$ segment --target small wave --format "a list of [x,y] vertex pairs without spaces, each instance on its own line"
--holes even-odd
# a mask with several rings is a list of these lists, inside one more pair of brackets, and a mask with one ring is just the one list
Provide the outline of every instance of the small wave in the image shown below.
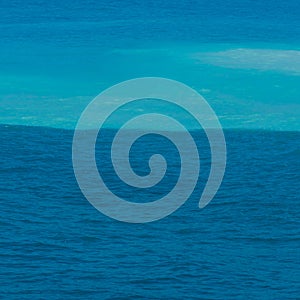
[[294,50],[263,49],[238,48],[229,50],[214,52],[210,52],[198,53],[193,56],[195,60],[210,64],[222,67],[230,68],[245,69],[251,69],[267,71],[278,71],[290,73],[294,75],[300,75],[300,51]]

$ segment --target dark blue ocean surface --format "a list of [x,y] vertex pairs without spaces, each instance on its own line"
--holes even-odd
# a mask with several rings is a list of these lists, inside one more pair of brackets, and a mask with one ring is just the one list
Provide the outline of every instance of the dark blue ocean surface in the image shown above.
[[[81,194],[72,169],[71,153],[73,130],[1,125],[0,167],[1,171],[1,229],[0,266],[1,298],[6,299],[298,299],[300,290],[299,251],[300,236],[299,177],[299,132],[280,132],[233,130],[225,131],[228,150],[228,165],[223,184],[213,201],[204,209],[198,210],[198,199],[192,197],[181,208],[166,218],[156,222],[144,224],[132,224],[115,221],[99,213]],[[136,154],[151,146],[151,142],[143,139],[144,147],[136,145]],[[206,163],[203,157],[204,175]]]
[[[9,40],[13,36],[24,40],[43,41],[47,43],[59,42],[69,46],[75,43],[79,46],[89,43],[93,44],[98,43],[104,44],[110,47],[118,45],[141,42],[173,40],[205,42],[212,41],[227,42],[253,41],[274,42],[281,43],[286,42],[290,43],[299,42],[300,31],[299,20],[300,7],[298,0],[282,1],[273,1],[267,0],[254,2],[250,0],[229,0],[225,1],[219,0],[210,1],[206,0],[170,1],[120,1],[97,0],[53,1],[14,0],[1,2],[1,24],[6,26],[2,35]],[[20,24],[22,29],[17,28]]]

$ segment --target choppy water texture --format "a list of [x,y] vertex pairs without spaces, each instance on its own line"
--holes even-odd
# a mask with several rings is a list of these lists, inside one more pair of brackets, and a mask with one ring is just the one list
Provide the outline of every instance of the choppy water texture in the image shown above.
[[[192,197],[175,213],[160,221],[143,225],[123,223],[109,219],[94,209],[81,193],[76,183],[71,164],[71,149],[72,131],[54,129],[12,126],[1,126],[1,181],[6,183],[1,187],[1,293],[4,298],[51,298],[118,299],[234,299],[297,299],[299,290],[299,245],[300,237],[298,185],[299,181],[299,133],[293,132],[287,133],[255,131],[225,131],[228,147],[228,167],[222,186],[214,200],[203,210],[198,210],[198,198]],[[136,148],[137,157],[142,157],[145,148],[150,149],[152,145],[150,140]],[[201,177],[204,182],[208,163],[204,158]],[[158,193],[172,185],[171,181],[158,189]],[[137,172],[143,172],[144,166],[138,163]],[[143,201],[152,201],[151,197],[144,196]],[[119,185],[119,191],[126,193],[126,189]]]
[[[7,299],[299,299],[300,283],[299,181],[300,77],[299,54],[300,48],[299,1],[204,0],[200,1],[81,1],[3,0],[0,4],[0,137],[1,220],[0,253],[0,298]],[[102,90],[121,81],[144,76],[165,77],[180,81],[194,88],[208,100],[225,129],[228,151],[228,164],[224,181],[214,200],[203,210],[198,209],[198,194],[204,186],[209,168],[209,151],[201,139],[201,179],[196,191],[183,207],[165,219],[153,223],[138,225],[117,222],[102,215],[83,197],[74,177],[71,161],[71,146],[73,130],[84,107]],[[104,172],[106,181],[114,191],[133,201],[147,202],[166,192],[174,183],[179,169],[176,153],[163,142],[156,144],[145,138],[144,143],[135,145],[131,164],[139,175],[146,175],[148,170],[144,157],[157,146],[167,155],[170,169],[164,184],[142,196],[139,190],[133,196],[126,186],[120,185],[110,171]]]

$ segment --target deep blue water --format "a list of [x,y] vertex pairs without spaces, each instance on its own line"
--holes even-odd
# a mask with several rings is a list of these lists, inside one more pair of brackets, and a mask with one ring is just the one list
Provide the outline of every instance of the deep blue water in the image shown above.
[[[300,159],[300,4],[299,0],[281,1],[224,0],[178,1],[63,1],[1,0],[0,5],[0,180],[1,218],[0,253],[0,299],[11,299],[299,299],[300,289],[300,210],[299,205]],[[85,199],[76,182],[71,161],[73,131],[83,109],[101,91],[121,81],[144,76],[165,77],[180,81],[194,88],[205,97],[215,111],[225,131],[228,151],[228,158],[225,178],[215,198],[206,208],[199,210],[198,201],[208,175],[210,159],[207,143],[200,132],[195,134],[201,147],[201,177],[195,192],[183,206],[167,218],[149,224],[132,224],[117,222],[101,214]],[[118,194],[135,202],[149,202],[167,193],[176,180],[178,165],[176,148],[162,140],[156,143],[146,138],[136,145],[131,159],[134,170],[141,175],[148,174],[147,156],[158,149],[168,157],[168,175],[158,189],[149,190],[147,194],[116,182],[108,164],[104,174],[106,182]],[[113,131],[105,130],[105,135],[108,140]]]
[[[198,198],[192,197],[175,213],[159,221],[146,224],[132,224],[115,221],[99,213],[83,196],[76,183],[72,168],[71,155],[72,131],[57,129],[19,126],[1,126],[1,217],[1,293],[3,298],[42,299],[164,299],[297,299],[299,294],[299,270],[300,214],[298,190],[299,184],[299,132],[226,131],[228,151],[228,165],[223,184],[214,200],[203,210],[198,210]],[[137,154],[152,146],[149,141],[135,150]],[[127,192],[120,184],[121,191]],[[204,174],[206,166],[204,159]]]

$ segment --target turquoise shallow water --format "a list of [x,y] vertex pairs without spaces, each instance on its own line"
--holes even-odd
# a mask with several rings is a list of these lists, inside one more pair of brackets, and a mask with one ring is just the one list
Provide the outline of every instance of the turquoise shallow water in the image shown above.
[[[118,82],[138,77],[151,76],[163,77],[178,80],[194,88],[208,101],[219,117],[222,125],[227,128],[244,128],[278,130],[300,130],[299,113],[300,53],[295,46],[286,49],[287,45],[229,44],[196,44],[184,46],[173,44],[148,48],[106,49],[102,48],[86,49],[85,47],[77,49],[42,47],[33,48],[34,56],[32,52],[14,58],[18,63],[13,65],[14,70],[2,69],[0,92],[3,111],[1,118],[1,123],[44,126],[63,128],[74,128],[81,113],[87,104],[99,93]],[[7,59],[5,65],[13,66]]]
[[139,3],[118,1],[89,1],[85,3],[79,0],[72,3],[55,1],[50,3],[14,0],[1,3],[0,26],[1,47],[0,52],[0,75],[1,123],[47,126],[61,128],[74,128],[82,110],[100,92],[116,83],[133,78],[155,76],[178,80],[194,88],[206,98],[219,116],[223,126],[229,128],[254,128],[274,130],[299,130],[300,39],[299,18],[300,9],[297,0],[273,4],[269,1],[219,1],[159,1],[155,5],[148,2]]

